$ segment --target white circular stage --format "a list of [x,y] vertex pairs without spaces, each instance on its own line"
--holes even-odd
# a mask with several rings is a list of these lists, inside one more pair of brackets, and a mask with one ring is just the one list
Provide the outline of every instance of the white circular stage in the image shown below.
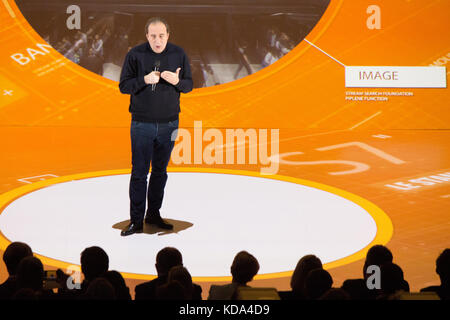
[[315,254],[325,263],[335,261],[347,257],[364,248],[374,239],[377,233],[377,227],[373,218],[365,209],[353,202],[336,194],[300,184],[279,180],[243,175],[195,172],[170,172],[161,215],[176,226],[173,233],[147,226],[143,233],[121,238],[120,232],[129,222],[129,201],[128,196],[129,174],[113,175],[57,183],[21,196],[9,204],[0,215],[0,230],[9,241],[21,241],[29,244],[34,253],[71,264],[79,265],[82,250],[90,246],[101,246],[110,257],[110,269],[122,272],[155,276],[155,258],[158,251],[167,246],[175,247],[181,251],[185,265],[193,277],[215,277],[230,276],[230,265],[237,252],[245,250],[254,255],[260,263],[260,274],[276,273],[293,270],[301,257],[306,254]]

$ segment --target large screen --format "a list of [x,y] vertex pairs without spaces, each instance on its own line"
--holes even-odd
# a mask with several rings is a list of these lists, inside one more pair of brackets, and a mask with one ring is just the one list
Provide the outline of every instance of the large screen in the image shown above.
[[[2,123],[72,125],[127,125],[127,116],[118,113],[124,108],[110,107],[126,102],[116,89],[124,58],[130,48],[145,41],[144,23],[150,15],[164,16],[171,26],[170,40],[185,48],[190,58],[196,90],[183,98],[183,123],[192,126],[194,120],[202,119],[205,126],[275,127],[313,129],[347,129],[352,127],[394,129],[446,129],[449,122],[447,109],[446,66],[448,59],[445,37],[446,10],[437,10],[436,6],[446,7],[445,3],[422,5],[420,1],[409,2],[397,1],[373,5],[362,2],[293,0],[273,1],[123,1],[41,1],[21,0],[7,5],[2,21],[6,29],[3,45],[4,90],[15,90],[14,96],[5,95],[1,105],[22,104],[34,110],[25,114],[13,115],[19,108],[7,107],[0,110],[8,116],[1,118]],[[78,113],[52,116],[40,107],[47,104],[45,99],[77,102],[81,90],[91,97],[83,101]],[[24,87],[46,88],[55,85],[59,88],[48,93],[38,94]],[[95,117],[106,108],[111,115],[99,124]],[[108,98],[93,93],[105,90]],[[9,18],[21,25],[8,23]],[[73,91],[74,83],[82,86]]]

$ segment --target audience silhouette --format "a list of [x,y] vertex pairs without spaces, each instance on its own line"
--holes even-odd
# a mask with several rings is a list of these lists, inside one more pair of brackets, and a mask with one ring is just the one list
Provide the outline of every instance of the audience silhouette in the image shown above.
[[33,289],[29,288],[21,288],[23,289],[18,289],[12,296],[10,299],[11,300],[39,300],[39,298],[35,291]]
[[363,269],[363,275],[364,279],[367,279],[369,275],[367,271],[368,266],[373,265],[381,266],[382,265],[386,263],[392,263],[393,261],[393,256],[390,250],[386,247],[382,245],[373,245],[368,251],[366,255],[366,258]]
[[375,298],[375,295],[373,291],[368,289],[366,282],[364,279],[348,279],[343,282],[341,288],[344,290],[348,293],[352,301],[353,300],[370,300]]
[[403,290],[401,291],[409,292],[409,285],[404,279],[403,271],[399,266],[395,264],[390,262],[391,263],[386,263],[380,266],[381,287],[380,292],[377,299],[381,300],[384,299],[388,299],[392,296],[398,291]]
[[317,300],[330,289],[331,289],[333,282],[332,278],[328,271],[327,271],[322,268],[318,268],[310,271],[307,276],[305,280],[305,295],[307,300]]
[[[162,285],[166,284],[168,279],[169,271],[174,267],[183,265],[182,256],[178,249],[171,247],[165,247],[157,253],[155,266],[157,271],[158,277],[150,281],[140,284],[135,287],[135,300],[153,300],[157,298],[156,293],[157,288]],[[200,292],[201,297],[201,287],[196,284],[193,284],[194,288],[194,292]]]
[[419,291],[424,292],[435,292],[439,296],[441,300],[450,300],[450,249],[445,249],[439,256],[436,261],[436,272],[440,278],[441,284],[440,286],[432,286],[423,288]]
[[158,300],[186,300],[186,291],[182,284],[178,281],[174,280],[170,281],[166,283],[161,285],[156,288],[155,299]]
[[92,246],[85,249],[81,254],[80,263],[81,261],[81,270],[85,278],[84,282],[86,286],[87,285],[96,278],[104,275],[108,271],[109,265],[109,258],[105,251],[101,248],[96,246]]
[[106,272],[103,277],[113,286],[115,292],[115,296],[117,300],[131,300],[130,290],[129,289],[126,285],[125,281],[121,274],[117,271],[113,270]]
[[23,258],[33,255],[31,248],[27,244],[20,242],[12,242],[6,249],[3,255],[3,260],[6,266],[9,276],[5,282],[0,285],[0,299],[9,299],[13,296],[17,289],[17,271],[19,264]]
[[101,277],[97,277],[90,282],[82,299],[95,300],[116,300],[116,293],[114,288],[112,284],[106,279]]
[[341,288],[331,288],[323,294],[318,300],[351,300],[351,298],[349,294],[343,289]]
[[183,299],[190,300],[201,300],[201,294],[202,290],[200,286],[193,284],[191,275],[185,267],[178,265],[180,266],[175,266],[170,269],[168,276],[167,282],[169,283],[173,281],[178,281],[182,285],[184,293]]
[[392,252],[386,247],[382,245],[374,245],[368,250],[363,268],[363,279],[348,279],[343,282],[342,288],[350,295],[353,300],[374,300],[381,293],[379,289],[369,289],[367,284],[368,278],[372,275],[367,271],[368,267],[372,265],[380,267],[386,263],[392,263],[393,259]]
[[[44,268],[40,258],[34,257],[30,246],[21,242],[13,242],[4,250],[3,259],[9,276],[0,286],[0,300],[64,300],[68,299],[89,300],[132,300],[129,289],[122,275],[117,271],[109,270],[109,257],[103,249],[97,246],[89,247],[83,250],[80,257],[81,271],[85,278],[78,287],[68,288],[66,284],[69,276],[58,269],[58,281],[61,287],[55,292],[44,285]],[[368,251],[363,265],[363,279],[348,279],[344,281],[341,288],[333,288],[333,279],[329,272],[323,269],[321,260],[316,256],[311,254],[303,256],[298,262],[290,280],[291,291],[279,291],[282,300],[387,300],[401,299],[410,292],[409,283],[405,280],[402,268],[393,262],[392,252],[384,245],[374,245]],[[135,300],[201,300],[202,287],[192,282],[191,274],[183,265],[182,253],[174,247],[165,247],[157,253],[155,266],[158,274],[157,278],[140,284],[135,287]],[[231,267],[232,282],[224,285],[211,285],[208,300],[236,300],[240,298],[239,288],[246,287],[258,272],[260,267],[257,259],[246,251],[241,251],[234,257]],[[450,276],[450,249],[446,248],[436,259],[436,273],[440,276],[441,285],[422,288],[420,292],[435,292],[441,300],[449,300]],[[372,288],[367,283],[371,276],[369,266],[379,267],[380,286]]]
[[43,285],[44,283],[44,270],[42,262],[37,258],[33,256],[27,256],[20,261],[17,271],[17,278],[16,293],[13,297],[13,299],[18,298],[24,298],[30,295],[32,290],[34,298],[38,300],[53,299],[55,298],[54,292],[48,289],[44,289]]
[[235,257],[231,266],[232,281],[230,284],[222,285],[211,285],[208,300],[233,300],[237,298],[238,289],[241,287],[248,287],[247,283],[250,282],[259,270],[259,264],[256,258],[252,255],[246,251],[240,251]]
[[304,256],[299,260],[293,273],[290,281],[291,291],[280,291],[279,293],[281,300],[299,300],[306,299],[305,286],[305,281],[307,276],[310,271],[318,268],[322,268],[322,263],[320,259],[314,255],[309,254]]

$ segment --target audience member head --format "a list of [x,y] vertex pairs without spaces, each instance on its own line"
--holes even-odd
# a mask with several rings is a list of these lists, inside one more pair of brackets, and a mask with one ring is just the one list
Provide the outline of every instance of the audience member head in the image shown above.
[[116,298],[115,291],[113,285],[106,279],[102,277],[97,277],[90,282],[88,287],[86,291],[86,298],[90,300],[115,300]]
[[185,296],[185,292],[184,288],[178,281],[174,280],[157,287],[156,292],[156,299],[159,300],[182,300],[186,299]]
[[7,270],[10,276],[16,275],[19,263],[24,258],[33,255],[31,248],[27,244],[20,242],[12,242],[6,249],[3,255],[3,260],[7,268]]
[[84,275],[86,280],[91,281],[97,277],[103,276],[108,270],[109,266],[109,260],[108,256],[105,251],[101,248],[97,246],[93,246],[85,249],[81,254],[81,270]]
[[322,268],[322,264],[320,259],[314,255],[306,255],[299,260],[291,278],[290,284],[293,292],[304,295],[305,285],[305,280],[309,272],[314,269]]
[[331,288],[325,292],[318,300],[351,300],[351,298],[350,296],[344,289],[340,288]]
[[175,248],[171,247],[165,247],[157,253],[155,266],[159,277],[168,275],[170,269],[175,266],[182,265],[183,263],[181,254],[179,250]]
[[312,300],[316,300],[319,298],[332,287],[333,281],[331,275],[325,270],[321,268],[317,268],[310,271],[307,276],[305,280],[305,294],[307,299]]
[[389,295],[394,293],[399,290],[403,290],[409,292],[409,287],[408,283],[404,279],[403,272],[401,268],[397,265],[393,263],[386,263],[380,266],[381,290],[383,295]]
[[363,276],[365,280],[369,276],[371,276],[366,273],[367,268],[371,265],[376,265],[380,267],[384,264],[387,263],[392,263],[393,259],[393,256],[390,250],[386,247],[382,245],[373,245],[368,251],[366,255],[366,258],[363,270],[364,275]]
[[104,278],[109,281],[112,286],[114,287],[116,298],[119,300],[131,300],[131,296],[129,292],[129,288],[127,287],[124,279],[120,273],[114,270],[111,270],[106,272],[103,277]]
[[439,276],[441,281],[441,285],[446,287],[450,287],[450,249],[447,248],[440,254],[436,261],[436,272]]
[[29,288],[36,291],[42,290],[43,286],[44,274],[44,270],[42,262],[38,258],[31,256],[29,256],[22,259],[19,264],[17,272],[17,289],[25,288]]
[[186,299],[192,299],[193,289],[193,285],[192,278],[190,274],[186,268],[180,265],[171,268],[168,274],[168,278],[167,281],[169,282],[174,281],[178,281],[182,286],[184,290]]
[[246,251],[240,251],[235,257],[232,264],[231,268],[231,272],[233,279],[232,281],[241,285],[245,285],[252,280],[259,270],[260,266],[256,258],[252,255]]

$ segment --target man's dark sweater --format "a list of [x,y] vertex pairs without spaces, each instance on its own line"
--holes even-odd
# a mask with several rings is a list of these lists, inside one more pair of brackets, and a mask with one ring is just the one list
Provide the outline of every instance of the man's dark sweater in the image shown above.
[[[139,45],[131,49],[126,56],[121,73],[119,87],[121,93],[130,94],[130,105],[129,110],[132,114],[132,120],[144,122],[165,122],[177,120],[180,110],[180,92],[187,93],[193,89],[193,82],[188,58],[183,49],[173,44],[168,42],[164,51],[158,54],[153,51],[148,42]],[[179,83],[174,86],[161,78],[152,92],[152,85],[144,83],[144,76],[153,71],[157,60],[160,63],[159,72],[167,71],[176,72],[177,68],[181,68],[179,75]]]

